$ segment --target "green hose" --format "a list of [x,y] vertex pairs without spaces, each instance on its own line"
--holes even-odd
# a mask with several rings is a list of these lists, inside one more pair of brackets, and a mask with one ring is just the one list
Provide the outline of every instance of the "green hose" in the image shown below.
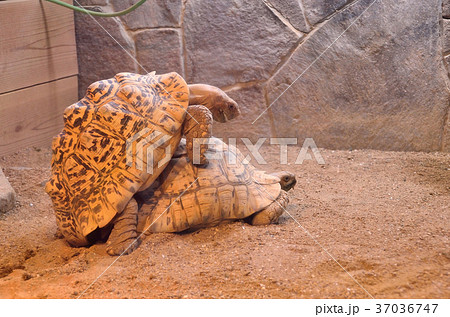
[[75,11],[81,12],[87,14],[95,16],[106,17],[114,17],[124,15],[134,10],[148,0],[141,0],[132,6],[125,10],[117,12],[110,13],[100,12],[84,9],[84,8],[76,6],[57,0],[45,0],[49,2],[50,2],[66,7]]

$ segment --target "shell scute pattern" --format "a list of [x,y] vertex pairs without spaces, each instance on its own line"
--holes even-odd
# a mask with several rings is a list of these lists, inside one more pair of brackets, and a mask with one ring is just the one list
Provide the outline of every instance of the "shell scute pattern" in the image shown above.
[[126,103],[120,100],[115,101],[111,101],[98,109],[96,116],[97,126],[99,126],[111,133],[116,135],[121,138],[126,140],[145,126],[147,125],[146,118],[144,118],[130,107],[126,105]]
[[83,166],[92,168],[97,171],[100,171],[104,173],[108,173],[114,168],[114,164],[117,164],[117,158],[120,157],[120,153],[123,153],[125,149],[125,145],[122,139],[108,133],[108,131],[103,130],[95,124],[90,127],[86,128],[83,134],[81,134],[79,139],[76,152],[79,153],[78,157],[84,162]]
[[180,200],[174,200],[171,202],[171,206],[170,208],[172,211],[173,218],[166,218],[166,223],[168,226],[172,226],[173,230],[179,230],[179,228],[183,225],[187,223],[187,218],[185,212],[183,211],[183,207]]
[[221,211],[221,215],[223,219],[231,219],[232,217],[233,198],[234,192],[234,187],[231,185],[225,185],[220,187],[219,186],[218,191],[219,203]]
[[64,181],[63,183],[67,184],[67,188],[77,188],[80,192],[84,192],[87,187],[89,191],[90,184],[94,183],[98,180],[97,172],[89,166],[84,165],[84,163],[79,157],[72,155],[67,160],[64,166],[64,173],[62,176]]
[[202,220],[202,216],[201,212],[200,207],[196,199],[192,199],[191,195],[185,197],[184,196],[180,197],[182,204],[186,217],[187,226],[185,226],[185,228],[190,227],[197,223],[200,223]]
[[120,86],[118,86],[116,80],[110,79],[98,81],[89,86],[86,92],[86,99],[97,106],[107,102],[111,99],[115,97]]
[[[158,96],[152,95],[161,92],[158,90],[154,91],[153,87],[147,87],[141,88],[134,84],[130,84],[121,88],[119,95],[124,100],[129,102],[140,115],[144,116],[150,120],[155,124],[163,128],[167,133],[174,134],[181,128],[181,125],[184,120],[186,113],[183,108],[180,107],[178,103],[170,102],[171,98],[164,90],[164,96]],[[137,96],[130,100],[129,97],[131,96]],[[150,103],[157,106],[149,107]]]
[[[201,219],[202,223],[208,223],[213,222],[218,219],[219,219],[220,215],[218,208],[218,201],[216,193],[217,189],[213,187],[207,187],[198,189],[195,193],[195,197],[200,209]],[[191,223],[194,224],[194,222]]]
[[[227,145],[215,138],[214,144],[210,145],[208,152],[221,155],[210,160],[208,166],[201,168],[193,167],[186,155],[173,159],[151,188],[139,194],[137,198],[141,203],[139,214],[138,231],[142,232],[148,228],[148,232],[176,232],[209,226],[238,219],[243,219],[265,208],[275,201],[281,191],[280,181],[278,177],[271,176],[257,170],[251,164],[242,164],[244,157],[235,147]],[[254,179],[254,174],[258,178],[265,180],[266,184],[262,185],[257,183]],[[234,155],[238,159],[234,162],[227,160]]]
[[[165,181],[162,190],[172,193],[180,195],[187,189],[190,187],[196,189],[199,185],[199,183],[195,182],[197,173],[196,172],[197,168],[191,164],[185,169],[181,169],[179,165],[184,165],[184,160],[180,160],[173,168],[174,173],[171,176],[169,181]],[[176,179],[172,176],[177,175],[179,176]],[[163,175],[168,175],[165,171]]]
[[235,212],[233,216],[237,219],[242,219],[249,215],[248,200],[248,193],[247,186],[245,185],[238,185],[234,187],[234,195],[235,199],[234,202],[235,206],[233,209]]
[[78,132],[85,128],[86,125],[91,121],[94,114],[91,110],[91,106],[86,102],[83,104],[69,106],[64,113],[64,123],[66,127]]
[[57,137],[53,138],[52,143],[52,160],[51,164],[52,168],[55,168],[57,164],[58,165],[62,164],[62,162],[65,157],[66,152],[62,149],[67,148],[72,148],[75,141],[74,140],[73,134],[67,131],[62,131]]
[[[149,176],[147,172],[138,168],[136,164],[128,167],[126,156],[126,140],[146,128],[150,131],[158,130],[166,134],[170,132],[172,138],[157,149],[154,164],[165,155],[164,147],[170,145],[176,147],[181,137],[181,129],[188,103],[189,94],[187,85],[181,76],[175,73],[153,76],[146,76],[128,73],[120,73],[113,78],[96,82],[89,86],[85,97],[78,102],[68,107],[64,113],[64,130],[53,139],[52,176],[45,188],[53,202],[58,224],[63,234],[70,243],[77,246],[80,235],[85,237],[97,228],[106,226],[117,213],[121,212],[133,195],[147,182],[152,182],[163,169],[154,167],[154,175]],[[132,148],[133,157],[136,149]],[[156,113],[162,113],[159,118]]]

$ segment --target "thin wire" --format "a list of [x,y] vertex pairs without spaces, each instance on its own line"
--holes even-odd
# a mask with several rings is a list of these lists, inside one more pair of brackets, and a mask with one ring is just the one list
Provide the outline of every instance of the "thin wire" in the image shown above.
[[121,16],[129,13],[133,11],[147,1],[148,0],[141,0],[132,6],[122,11],[109,13],[104,12],[100,12],[89,10],[63,2],[59,0],[44,0],[64,7],[65,7],[75,11],[96,16],[105,17],[112,17]]

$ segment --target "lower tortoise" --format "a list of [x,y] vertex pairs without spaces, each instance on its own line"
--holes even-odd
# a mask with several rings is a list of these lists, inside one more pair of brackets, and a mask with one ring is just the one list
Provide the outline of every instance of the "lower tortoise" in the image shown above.
[[190,164],[186,151],[181,151],[180,155],[174,156],[169,164],[151,187],[135,196],[136,200],[125,213],[138,214],[137,230],[148,234],[154,232],[178,232],[212,226],[240,219],[244,219],[253,225],[265,225],[277,222],[288,203],[287,191],[294,187],[297,181],[294,174],[287,172],[280,172],[271,174],[258,170],[250,164],[244,164],[244,157],[236,147],[228,145],[217,139],[212,137],[210,146],[206,153],[214,157],[206,167],[197,167]]
[[[188,85],[180,75],[173,73],[158,75],[143,75],[128,73],[120,73],[113,78],[96,82],[89,87],[84,98],[66,109],[64,115],[64,130],[53,139],[52,175],[45,188],[54,205],[58,226],[65,239],[73,246],[86,246],[110,232],[108,254],[121,254],[125,249],[130,253],[137,245],[126,249],[127,242],[137,237],[136,227],[130,227],[128,223],[137,221],[124,211],[135,193],[149,188],[170,161],[172,149],[176,150],[183,134],[186,138],[188,155],[193,160],[193,139],[210,137],[212,120],[224,122],[239,115],[238,105],[220,89],[209,85]],[[208,163],[204,154],[208,147],[202,146],[200,150],[200,164]],[[147,156],[142,155],[145,149],[151,147],[153,151],[147,151]],[[130,164],[130,157],[137,161]],[[130,139],[138,142],[130,145]],[[149,173],[148,165],[152,167]]]

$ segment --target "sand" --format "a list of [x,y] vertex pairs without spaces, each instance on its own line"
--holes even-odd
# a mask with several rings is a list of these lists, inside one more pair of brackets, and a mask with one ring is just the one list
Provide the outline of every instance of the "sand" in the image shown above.
[[[129,255],[118,258],[106,255],[104,243],[85,248],[72,248],[63,240],[56,237],[56,224],[50,199],[43,190],[50,173],[51,148],[30,148],[0,159],[0,165],[17,193],[18,202],[13,210],[0,215],[0,298],[143,298],[371,298],[450,298],[450,251],[449,247],[450,199],[450,154],[430,153],[381,152],[372,150],[342,151],[320,150],[326,165],[320,165],[315,161],[306,161],[300,165],[279,165],[279,148],[266,146],[261,150],[269,164],[260,167],[268,171],[288,170],[296,174],[299,183],[290,194],[290,205],[278,224],[254,228],[242,221],[185,234],[155,234],[146,238],[138,249]],[[289,161],[293,162],[300,148],[291,147]]]

